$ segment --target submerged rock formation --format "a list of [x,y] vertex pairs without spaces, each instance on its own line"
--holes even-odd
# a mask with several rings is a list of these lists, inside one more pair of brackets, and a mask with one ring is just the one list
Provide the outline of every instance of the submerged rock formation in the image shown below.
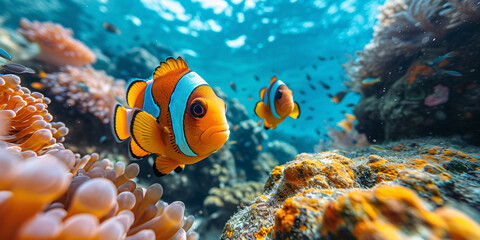
[[[405,239],[416,238],[423,239],[440,238],[475,239],[480,237],[480,204],[479,197],[480,177],[479,148],[465,147],[462,142],[445,145],[443,140],[427,139],[418,139],[386,145],[384,151],[376,152],[371,148],[366,148],[345,156],[332,152],[326,152],[315,154],[300,153],[293,161],[273,169],[261,195],[235,214],[227,223],[222,234],[222,239],[383,239],[390,236],[396,239]],[[455,218],[456,224],[450,223]]]
[[[386,2],[380,9],[379,20],[374,29],[373,39],[363,49],[355,54],[359,57],[344,64],[348,80],[345,84],[353,91],[362,93],[362,98],[354,110],[358,123],[355,128],[361,133],[365,134],[370,142],[418,136],[447,135],[460,134],[464,139],[476,144],[480,144],[480,107],[476,103],[480,102],[480,94],[479,75],[480,65],[477,60],[480,55],[479,47],[480,41],[480,9],[477,0],[440,0],[436,1],[418,0],[392,0]],[[378,79],[375,84],[366,84],[371,79]]]

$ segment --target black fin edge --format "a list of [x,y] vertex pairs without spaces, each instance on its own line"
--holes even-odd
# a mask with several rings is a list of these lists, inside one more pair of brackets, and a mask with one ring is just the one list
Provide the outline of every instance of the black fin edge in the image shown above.
[[[130,143],[129,146],[129,154],[130,154],[132,158],[139,159],[141,159],[149,155],[148,151],[147,154],[144,156],[139,156],[133,153],[133,152],[131,144],[133,143]],[[133,139],[130,141],[134,141]],[[139,147],[141,148],[140,145]]]
[[174,171],[177,173],[179,173],[183,171],[183,168],[180,166],[177,167],[177,169],[176,167]]
[[141,146],[136,139],[133,133],[133,127],[135,120],[137,114],[143,111],[135,107],[135,109],[133,109],[130,126],[130,135],[132,139],[143,151],[148,152],[148,151],[141,147]]
[[168,174],[164,174],[158,171],[157,167],[156,169],[156,165],[155,162],[152,166],[153,172],[155,175],[155,176],[159,177],[163,177],[164,176]]
[[110,125],[111,125],[111,128],[116,141],[120,143],[127,139],[123,139],[123,141],[117,134],[115,126],[116,122],[117,109],[120,107],[123,107],[118,103],[117,103],[114,109],[113,114],[112,120],[113,120]]
[[132,86],[136,84],[134,83],[141,82],[145,82],[145,80],[141,79],[136,79],[131,82],[130,83],[127,89],[126,94],[126,101],[128,106],[132,107],[133,106],[129,103],[128,99],[129,93],[131,89]]

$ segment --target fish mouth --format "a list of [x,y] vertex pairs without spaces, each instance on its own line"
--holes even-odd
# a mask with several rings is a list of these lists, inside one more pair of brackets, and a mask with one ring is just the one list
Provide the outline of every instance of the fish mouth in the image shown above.
[[220,125],[212,126],[203,132],[200,138],[201,142],[206,143],[220,143],[220,146],[224,144],[227,140],[230,133],[229,126],[228,124],[222,124]]
[[293,102],[287,102],[285,103],[280,105],[280,108],[282,112],[291,112],[293,110],[294,106]]

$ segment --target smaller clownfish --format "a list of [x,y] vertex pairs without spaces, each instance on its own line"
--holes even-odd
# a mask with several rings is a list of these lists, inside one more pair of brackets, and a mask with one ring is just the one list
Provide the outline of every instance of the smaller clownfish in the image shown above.
[[260,93],[260,97],[262,100],[257,103],[255,109],[255,114],[260,118],[264,119],[264,125],[265,129],[275,129],[277,125],[284,121],[287,116],[297,119],[300,114],[300,109],[298,103],[293,101],[293,97],[292,92],[281,80],[277,80],[276,76],[273,76],[270,81],[270,87],[261,89]]

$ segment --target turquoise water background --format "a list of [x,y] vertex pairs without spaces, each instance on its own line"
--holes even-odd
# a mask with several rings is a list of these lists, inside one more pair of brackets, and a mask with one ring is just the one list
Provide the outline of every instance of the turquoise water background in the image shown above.
[[[384,1],[348,0],[344,1],[322,0],[303,1],[299,0],[200,0],[183,1],[163,0],[117,0],[81,1],[77,0],[37,1],[18,1],[2,1],[0,5],[1,9],[15,9],[15,13],[5,15],[4,25],[16,28],[21,16],[34,20],[56,22],[72,29],[76,37],[92,48],[96,47],[112,54],[118,54],[146,42],[158,42],[183,55],[189,65],[213,86],[218,86],[232,98],[237,98],[246,106],[252,119],[258,120],[253,111],[256,102],[260,100],[259,93],[260,89],[267,86],[271,77],[275,75],[286,83],[293,91],[295,100],[301,103],[301,116],[298,120],[288,119],[275,130],[267,131],[271,135],[280,138],[288,135],[303,136],[316,143],[320,137],[315,130],[325,133],[326,124],[332,125],[344,118],[343,113],[352,111],[346,104],[356,103],[360,96],[356,94],[349,94],[340,105],[333,103],[328,96],[346,88],[343,84],[344,72],[341,65],[347,61],[346,55],[354,55],[355,50],[360,50],[371,40],[378,8]],[[122,31],[120,35],[111,34],[102,27],[103,22],[110,22]],[[236,83],[237,93],[230,88],[230,81]],[[320,80],[332,87],[328,90],[320,85]],[[312,78],[310,82],[306,78],[307,73]],[[315,90],[308,85],[311,81]],[[260,81],[255,81],[255,76],[259,77]],[[304,91],[305,95],[300,94],[300,90]]]

